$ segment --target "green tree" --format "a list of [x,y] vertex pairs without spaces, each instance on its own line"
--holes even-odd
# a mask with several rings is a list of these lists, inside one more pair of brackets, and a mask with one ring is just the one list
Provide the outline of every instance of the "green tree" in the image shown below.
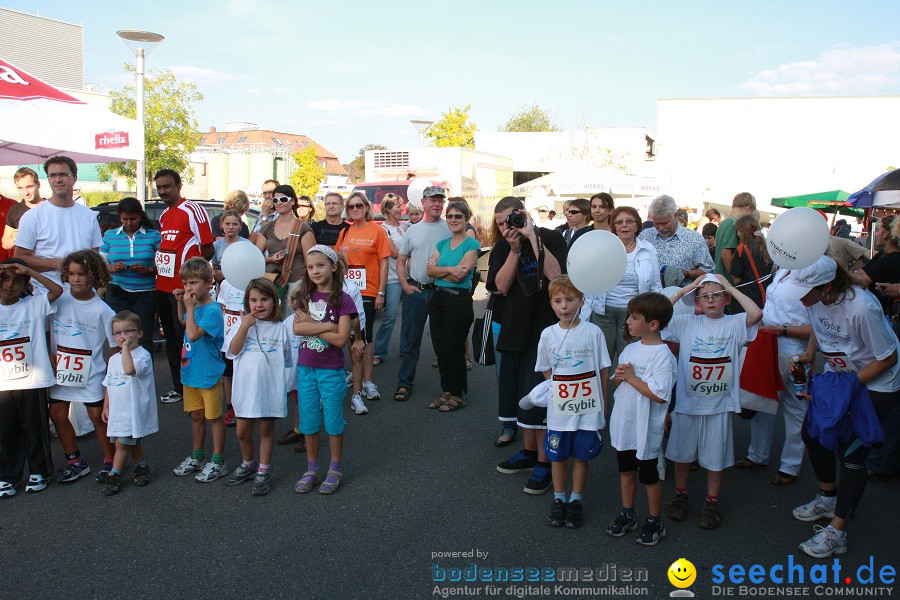
[[371,150],[384,150],[388,147],[378,144],[366,144],[359,150],[358,154],[349,164],[353,166],[363,173],[365,172],[365,152]]
[[506,132],[554,132],[561,130],[552,120],[546,111],[535,103],[534,105],[523,107],[508,120],[499,130]]
[[[204,98],[195,84],[179,82],[170,70],[160,71],[150,71],[145,77],[145,170],[149,182],[158,169],[169,168],[181,173],[186,180],[192,181],[193,171],[189,165],[189,155],[198,145],[197,133],[199,126],[193,106]],[[132,84],[112,93],[112,112],[132,119],[136,117],[135,89]],[[111,176],[124,177],[133,185],[136,178],[136,162],[108,163],[99,168],[98,173],[101,181],[108,181]],[[124,69],[132,74],[136,71],[134,65],[126,64]]]
[[474,148],[474,134],[477,130],[477,126],[469,120],[469,112],[471,108],[470,104],[462,108],[451,106],[447,112],[443,113],[441,119],[434,123],[425,133],[436,147],[457,147]]
[[296,165],[295,169],[291,175],[291,185],[296,191],[298,195],[305,195],[311,198],[315,197],[325,176],[325,170],[319,161],[315,145],[309,145],[303,150],[294,154],[293,159]]

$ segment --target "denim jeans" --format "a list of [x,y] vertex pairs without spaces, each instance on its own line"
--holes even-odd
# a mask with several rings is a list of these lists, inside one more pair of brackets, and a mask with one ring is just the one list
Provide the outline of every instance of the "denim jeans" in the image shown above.
[[409,295],[403,294],[402,311],[401,338],[400,344],[401,362],[398,374],[398,386],[412,388],[420,353],[421,344],[427,318],[433,290],[423,290]]
[[117,313],[124,310],[132,311],[140,317],[143,334],[139,344],[152,354],[154,332],[156,328],[155,323],[155,318],[157,298],[155,290],[136,292],[132,292],[119,288],[108,287],[106,295],[104,299],[108,306]]
[[375,347],[374,354],[384,359],[387,356],[392,335],[400,305],[403,293],[401,284],[397,282],[387,284],[386,289],[385,302],[380,325],[375,337]]

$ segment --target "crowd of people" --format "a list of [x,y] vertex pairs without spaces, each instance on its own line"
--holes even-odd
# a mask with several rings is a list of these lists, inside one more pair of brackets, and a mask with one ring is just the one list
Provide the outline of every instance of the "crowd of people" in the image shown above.
[[[271,491],[274,443],[291,444],[307,455],[307,467],[293,488],[299,493],[336,493],[343,478],[344,399],[350,386],[350,407],[357,416],[369,413],[365,402],[381,399],[372,370],[386,361],[398,314],[401,322],[395,402],[412,398],[426,323],[437,358],[441,394],[422,403],[444,414],[464,409],[468,402],[469,338],[481,245],[473,234],[469,204],[434,185],[425,189],[420,209],[395,196],[381,199],[382,223],[365,193],[326,195],[324,219],[316,220],[313,201],[272,179],[263,183],[263,216],[251,232],[242,221],[250,201],[241,191],[230,194],[224,210],[211,224],[205,208],[182,197],[180,174],[164,168],[153,177],[160,199],[167,204],[158,231],[136,199],[126,198],[117,206],[121,225],[101,235],[95,214],[73,200],[78,166],[68,157],[54,157],[43,166],[53,194],[43,201],[37,173],[24,167],[15,176],[22,200],[6,209],[3,247],[14,252],[0,264],[0,497],[14,496],[27,468],[26,492],[41,492],[53,474],[48,424],[52,422],[66,459],[57,481],[69,484],[91,473],[69,418],[73,404],[84,405],[104,458],[96,478],[107,496],[121,491],[126,463],[132,461],[135,487],[152,481],[141,440],[159,430],[152,356],[153,331],[162,328],[173,387],[158,398],[163,403],[181,402],[190,417],[191,450],[173,474],[234,486],[253,480],[252,495]],[[646,225],[637,211],[602,193],[567,202],[560,228],[543,227],[544,210],[532,216],[517,197],[502,198],[494,208],[486,282],[491,312],[484,327],[496,356],[499,447],[510,446],[522,434],[522,448],[495,467],[502,474],[529,472],[524,492],[537,495],[553,489],[549,526],[578,528],[584,521],[584,493],[590,462],[603,449],[602,430],[608,427],[620,474],[622,508],[606,529],[615,538],[637,529],[636,479],[646,487],[647,513],[635,541],[654,546],[667,534],[663,518],[681,522],[692,512],[686,489],[691,470],[706,469],[708,485],[697,524],[706,530],[720,526],[724,470],[757,468],[769,464],[775,418],[780,406],[786,430],[775,486],[795,483],[806,451],[818,482],[815,498],[792,512],[801,521],[831,520],[799,547],[820,558],[848,551],[846,528],[870,477],[895,473],[900,432],[900,384],[894,299],[900,296],[900,221],[886,216],[873,230],[878,255],[848,250],[838,229],[825,256],[801,270],[779,268],[768,254],[752,194],[738,193],[726,218],[711,210],[698,230],[687,228],[673,198],[661,195],[650,202]],[[625,249],[624,274],[607,292],[586,297],[565,274],[566,256],[580,237],[598,229],[614,234]],[[265,275],[238,290],[223,276],[221,265],[227,246],[252,242],[265,256]],[[745,458],[735,461],[732,415],[749,420],[751,439]],[[225,463],[226,426],[234,424],[242,461],[232,470]],[[663,505],[664,458],[674,462],[674,495]],[[330,461],[323,474],[318,461],[322,425],[329,437]],[[294,406],[294,426],[277,438],[274,424]],[[206,430],[212,434],[212,453],[206,461]]]

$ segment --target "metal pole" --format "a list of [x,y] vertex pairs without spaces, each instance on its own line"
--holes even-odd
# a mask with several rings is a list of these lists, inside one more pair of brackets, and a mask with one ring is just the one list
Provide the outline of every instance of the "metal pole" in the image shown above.
[[[137,48],[136,57],[136,119],[146,134],[146,130],[144,122],[144,48]],[[145,164],[145,156],[146,146],[141,148],[141,158],[137,161],[136,170],[137,199],[141,202],[142,206],[146,202],[147,196]]]

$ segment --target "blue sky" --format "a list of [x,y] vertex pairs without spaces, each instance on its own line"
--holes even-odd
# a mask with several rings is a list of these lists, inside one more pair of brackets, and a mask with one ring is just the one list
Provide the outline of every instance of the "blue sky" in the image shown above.
[[163,34],[168,39],[149,56],[149,69],[172,69],[180,79],[198,83],[206,98],[196,110],[201,130],[230,121],[250,121],[270,129],[309,135],[347,162],[366,142],[410,148],[418,139],[409,119],[436,119],[451,105],[472,105],[471,118],[481,130],[497,130],[518,108],[537,102],[565,129],[608,126],[656,127],[656,98],[792,95],[900,95],[900,2],[766,2],[556,1],[403,1],[287,2],[254,0],[130,2],[3,0],[4,7],[84,25],[85,81],[119,89],[126,81],[121,65],[133,60],[114,32],[119,29],[143,29]]

